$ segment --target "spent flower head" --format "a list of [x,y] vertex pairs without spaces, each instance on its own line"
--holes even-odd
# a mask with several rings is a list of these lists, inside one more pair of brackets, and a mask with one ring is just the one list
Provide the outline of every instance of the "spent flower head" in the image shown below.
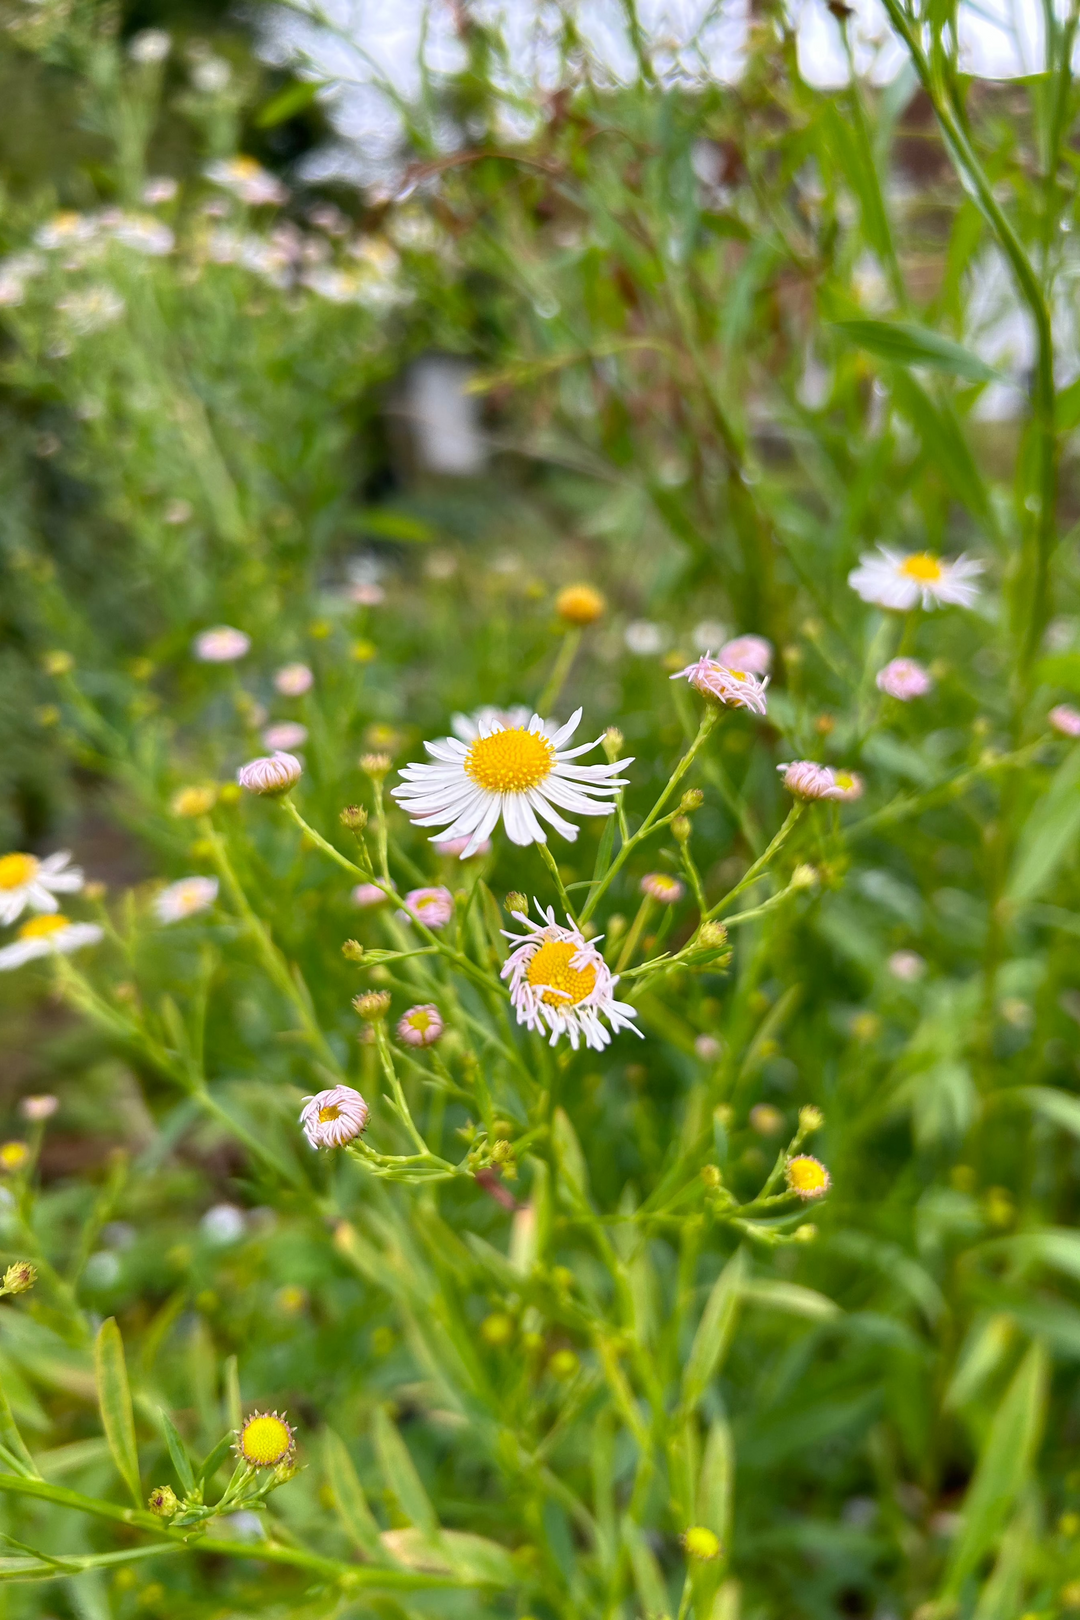
[[172,1488],[168,1484],[156,1487],[150,1492],[147,1502],[148,1508],[155,1516],[165,1519],[170,1519],[178,1512],[181,1504]]
[[700,694],[727,707],[742,708],[762,716],[767,712],[766,692],[769,677],[760,678],[750,670],[728,667],[706,653],[697,660],[672,674],[671,679],[685,678]]
[[365,1022],[374,1023],[384,1020],[391,1004],[391,994],[386,991],[369,990],[359,994],[351,1000],[353,1008]]

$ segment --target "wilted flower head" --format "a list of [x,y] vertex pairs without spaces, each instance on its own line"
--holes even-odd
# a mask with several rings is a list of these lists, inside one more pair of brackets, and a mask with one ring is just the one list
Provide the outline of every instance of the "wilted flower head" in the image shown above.
[[276,1467],[291,1458],[295,1448],[293,1430],[285,1419],[277,1413],[256,1413],[249,1415],[238,1432],[235,1449],[240,1457],[252,1467]]
[[443,927],[453,916],[454,900],[449,890],[441,886],[413,889],[404,896],[405,908],[409,915],[429,928],[436,929]]
[[229,626],[217,626],[202,632],[196,637],[193,645],[194,655],[200,661],[217,663],[232,662],[244,657],[250,649],[251,640],[244,632]]
[[555,1045],[562,1033],[567,1035],[574,1051],[582,1039],[587,1047],[600,1051],[610,1043],[611,1035],[601,1022],[601,1014],[616,1033],[623,1028],[635,1029],[636,1008],[614,998],[618,975],[613,975],[596,946],[599,941],[587,941],[576,926],[557,925],[552,907],[545,911],[536,906],[542,922],[534,923],[523,913],[514,914],[529,932],[522,936],[502,931],[516,946],[501,969],[501,977],[510,979],[510,996],[519,1023],[544,1035],[550,1031],[550,1045]]
[[783,785],[793,796],[808,801],[820,800],[843,801],[860,797],[863,791],[862,779],[850,771],[840,771],[813,761],[797,761],[778,765],[777,770],[783,773]]
[[947,561],[930,552],[906,554],[880,544],[876,552],[862,555],[859,566],[848,575],[848,583],[864,601],[897,611],[907,611],[921,604],[924,609],[953,604],[970,607],[977,598],[979,588],[971,581],[983,571],[983,564],[963,555],[954,561]]
[[566,624],[576,627],[584,627],[594,622],[602,616],[606,608],[606,601],[601,593],[588,584],[578,584],[566,587],[558,593],[555,605],[557,614]]
[[286,721],[277,723],[267,728],[262,734],[263,745],[274,751],[289,750],[303,746],[308,738],[308,728],[299,722]]
[[766,695],[768,678],[761,679],[749,670],[728,667],[706,654],[673,675],[671,679],[685,678],[701,694],[730,707],[746,709],[763,716],[767,711]]
[[772,644],[765,638],[754,634],[747,634],[725,642],[720,649],[718,660],[723,666],[761,676],[767,675],[771,667],[773,652]]
[[52,1117],[59,1110],[59,1099],[55,1096],[50,1094],[24,1095],[19,1104],[19,1111],[23,1118],[31,1122],[42,1122]]
[[57,912],[56,893],[76,893],[83,887],[84,877],[81,869],[70,865],[71,857],[68,851],[59,851],[43,859],[21,852],[10,853],[0,857],[0,923],[7,925],[15,921],[25,908],[43,912]]
[[397,1032],[401,1040],[409,1045],[417,1047],[426,1047],[436,1043],[444,1032],[444,1023],[438,1008],[433,1004],[424,1004],[409,1008],[399,1021],[397,1027]]
[[153,908],[158,921],[167,924],[179,921],[209,908],[217,898],[219,885],[216,879],[203,876],[192,876],[171,884],[156,895],[153,902]]
[[1080,737],[1080,711],[1068,705],[1055,706],[1049,713],[1048,718],[1053,729],[1060,735],[1071,738]]
[[68,954],[85,946],[98,943],[103,937],[103,929],[95,924],[72,922],[60,913],[38,915],[21,926],[14,941],[0,949],[0,971],[12,970],[32,960],[54,954]]
[[150,1512],[161,1518],[168,1519],[173,1517],[179,1509],[180,1503],[170,1485],[157,1486],[150,1492],[147,1502]]
[[382,889],[373,883],[361,883],[354,887],[351,893],[351,898],[354,904],[363,909],[384,903],[389,898]]
[[686,889],[681,881],[669,875],[661,873],[650,873],[643,877],[640,884],[641,891],[654,900],[664,904],[674,904],[683,898]]
[[304,663],[293,663],[282,667],[274,676],[274,685],[278,692],[286,696],[301,696],[310,690],[314,682],[313,671]]
[[916,660],[902,657],[892,660],[877,673],[876,685],[884,694],[904,702],[923,696],[931,689],[933,682],[928,670]]
[[242,766],[236,775],[240,786],[257,795],[278,796],[290,791],[302,774],[302,765],[296,757],[288,753],[277,751],[272,756],[258,758]]
[[812,1200],[820,1197],[829,1191],[831,1179],[828,1171],[820,1161],[809,1155],[798,1155],[789,1159],[785,1167],[785,1178],[788,1188],[802,1200]]
[[339,1085],[305,1098],[299,1121],[312,1148],[341,1146],[362,1134],[367,1125],[369,1110],[361,1094],[349,1086]]
[[552,731],[552,723],[533,715],[527,725],[507,725],[492,716],[478,719],[477,734],[468,745],[460,735],[424,745],[435,763],[406,765],[393,795],[414,822],[423,826],[445,825],[432,841],[467,838],[461,859],[474,852],[502,819],[511,842],[521,845],[547,841],[541,821],[545,821],[572,842],[579,831],[559,811],[593,817],[610,814],[614,806],[604,801],[615,796],[625,783],[616,772],[630,760],[583,767],[573,763],[579,755],[597,746],[597,742],[566,748],[582,717],[579,708],[567,724]]

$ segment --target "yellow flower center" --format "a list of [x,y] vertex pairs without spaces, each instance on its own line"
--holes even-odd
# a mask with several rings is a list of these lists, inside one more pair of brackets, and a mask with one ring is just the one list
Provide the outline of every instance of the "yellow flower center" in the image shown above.
[[942,579],[944,571],[940,560],[931,553],[923,552],[910,555],[900,564],[900,572],[917,581],[924,583],[936,583]]
[[337,1104],[328,1104],[320,1108],[318,1116],[319,1123],[324,1124],[341,1118],[341,1111]]
[[17,937],[21,939],[46,938],[70,927],[69,919],[59,913],[40,915],[30,919],[19,928]]
[[38,868],[38,861],[31,855],[20,853],[13,853],[0,857],[0,891],[10,891],[20,888],[32,881]]
[[421,1033],[425,1033],[433,1025],[433,1019],[428,1011],[421,1009],[409,1015],[406,1021],[411,1028]]
[[560,592],[556,600],[556,612],[568,624],[579,627],[587,626],[602,616],[606,606],[604,597],[592,587],[587,585],[568,586]]
[[572,959],[576,956],[580,947],[570,942],[550,940],[543,943],[530,962],[525,976],[532,986],[545,986],[540,998],[547,1004],[559,1006],[576,1005],[592,992],[596,983],[596,968],[589,962],[581,969],[571,966]]
[[288,1424],[275,1414],[256,1414],[243,1425],[239,1437],[239,1449],[245,1460],[254,1467],[274,1466],[284,1460],[292,1448],[292,1435]]
[[741,681],[745,681],[748,677],[746,672],[729,667],[728,672],[734,679]]
[[829,1175],[824,1166],[816,1159],[808,1155],[801,1155],[789,1161],[787,1168],[787,1180],[791,1190],[803,1195],[814,1195],[825,1191],[829,1185]]
[[836,786],[845,791],[850,790],[855,784],[855,780],[851,773],[837,769],[834,774]]
[[485,738],[479,738],[470,746],[465,762],[465,771],[472,781],[487,791],[502,793],[521,793],[537,786],[549,776],[555,764],[555,750],[547,735],[515,728],[497,732]]
[[718,1557],[721,1550],[720,1540],[712,1530],[703,1526],[693,1526],[685,1532],[682,1539],[685,1550],[692,1557],[706,1561],[711,1561]]
[[29,1158],[29,1150],[26,1144],[20,1141],[9,1141],[0,1146],[0,1167],[5,1171],[15,1171],[23,1167]]

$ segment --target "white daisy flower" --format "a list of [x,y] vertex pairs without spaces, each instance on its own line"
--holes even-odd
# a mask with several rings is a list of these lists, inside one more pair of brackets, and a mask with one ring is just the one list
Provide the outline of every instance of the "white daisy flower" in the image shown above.
[[581,722],[580,707],[565,725],[555,729],[535,713],[526,724],[508,725],[481,710],[474,739],[450,738],[424,744],[435,763],[406,765],[402,772],[403,782],[391,792],[415,824],[441,828],[431,842],[468,839],[460,858],[468,858],[488,838],[501,817],[511,842],[520,845],[547,841],[540,817],[572,842],[579,830],[558,811],[591,817],[609,815],[615,807],[603,800],[614,798],[626,783],[616,773],[631,762],[630,757],[604,765],[579,766],[570,762],[599,745],[600,739],[568,750],[565,746]]
[[263,168],[257,161],[246,155],[239,155],[232,159],[213,161],[204,171],[208,179],[237,196],[241,201],[251,206],[284,203],[288,197],[288,190],[278,179]]
[[983,571],[983,563],[962,555],[954,561],[945,560],[930,552],[906,554],[880,544],[876,553],[864,553],[860,559],[860,565],[849,574],[848,583],[863,600],[895,611],[907,611],[921,604],[924,609],[932,609],[938,605],[973,606],[979,590],[972,580]]
[[766,690],[769,683],[768,675],[761,679],[749,669],[731,668],[713,658],[707,652],[699,659],[672,675],[671,679],[685,678],[700,693],[730,707],[742,708],[764,716],[767,711]]
[[337,1085],[315,1095],[304,1098],[304,1107],[299,1117],[306,1137],[313,1148],[342,1146],[362,1134],[367,1125],[369,1110],[361,1094],[347,1085]]
[[84,880],[82,869],[69,866],[71,855],[63,850],[40,860],[26,853],[11,853],[0,857],[0,924],[11,925],[27,907],[40,912],[56,912],[59,906],[54,896],[58,893],[72,893],[81,890]]
[[510,998],[520,1024],[545,1035],[550,1031],[550,1045],[554,1046],[563,1033],[576,1051],[582,1039],[587,1047],[600,1051],[611,1042],[611,1033],[600,1021],[602,1014],[615,1033],[626,1027],[641,1035],[633,1022],[637,1009],[614,998],[618,975],[613,975],[596,946],[598,939],[588,942],[576,927],[557,925],[553,908],[544,911],[534,902],[543,921],[534,923],[521,911],[512,914],[529,932],[522,936],[503,930],[504,935],[517,945],[502,968],[501,977],[510,979]]
[[34,959],[57,953],[68,954],[87,945],[98,943],[103,938],[103,929],[94,924],[72,922],[60,913],[33,917],[19,929],[16,940],[0,950],[0,971],[12,970]]
[[153,910],[159,922],[166,924],[177,922],[209,908],[217,898],[219,885],[216,879],[203,876],[191,876],[171,884],[154,897]]
[[[516,705],[506,709],[488,705],[480,708],[472,715],[457,713],[451,717],[451,729],[455,737],[466,743],[471,743],[492,729],[504,729],[527,728],[532,717],[530,709],[523,705]],[[552,735],[557,728],[554,722],[544,722],[545,734]]]

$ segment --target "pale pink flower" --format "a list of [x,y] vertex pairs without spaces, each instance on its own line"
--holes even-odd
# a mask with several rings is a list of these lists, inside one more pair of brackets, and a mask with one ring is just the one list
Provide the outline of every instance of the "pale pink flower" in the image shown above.
[[52,1094],[24,1095],[19,1104],[19,1111],[23,1118],[31,1122],[42,1122],[52,1117],[59,1108],[59,1100]]
[[388,897],[381,888],[371,883],[361,883],[351,890],[351,898],[354,904],[362,908],[368,908],[384,903]]
[[255,794],[275,796],[288,792],[302,776],[302,763],[289,753],[278,751],[269,757],[260,757],[242,766],[237,774],[237,780],[242,787]]
[[813,761],[797,761],[776,766],[783,775],[783,785],[793,796],[807,801],[818,800],[845,801],[860,798],[863,792],[863,781],[856,773],[832,768]]
[[702,695],[713,698],[727,706],[747,709],[762,716],[766,713],[766,692],[768,677],[761,679],[748,670],[729,668],[707,654],[672,675],[671,679],[686,678]]
[[250,638],[240,630],[227,626],[218,626],[202,632],[194,639],[194,651],[196,658],[205,662],[222,663],[235,661],[245,656],[250,649],[251,643]]
[[1061,735],[1070,738],[1080,737],[1080,711],[1068,705],[1055,706],[1049,713],[1048,718],[1053,729]]
[[727,668],[744,671],[759,676],[767,675],[771,667],[773,649],[769,640],[754,634],[748,634],[732,639],[721,646],[717,661]]
[[904,702],[926,695],[931,689],[933,682],[928,670],[918,661],[903,656],[891,661],[877,673],[876,682],[877,688],[887,695]]
[[542,921],[536,924],[518,911],[512,915],[529,930],[524,936],[502,931],[516,946],[501,969],[501,977],[510,979],[510,998],[520,1024],[545,1035],[550,1031],[551,1046],[565,1033],[575,1051],[582,1039],[587,1047],[600,1051],[611,1042],[611,1033],[601,1022],[601,1014],[616,1034],[623,1027],[642,1035],[633,1022],[637,1009],[614,998],[617,981],[597,948],[600,936],[588,942],[577,927],[557,925],[553,908],[536,907]]
[[453,917],[454,907],[453,895],[444,886],[418,888],[408,892],[404,898],[404,907],[411,917],[432,929],[442,928]]
[[661,873],[650,873],[643,877],[640,884],[642,892],[658,902],[665,904],[675,904],[684,897],[685,889],[681,881],[669,875]]
[[208,909],[217,899],[219,886],[217,879],[204,876],[192,876],[173,883],[158,893],[153,900],[153,910],[159,922],[169,924],[177,922]]
[[900,950],[890,954],[886,965],[891,975],[903,982],[913,982],[922,977],[926,967],[925,960],[917,953],[911,950]]
[[695,1037],[694,1046],[696,1055],[704,1061],[715,1061],[722,1055],[723,1049],[722,1043],[714,1036],[706,1034]]
[[385,599],[385,590],[376,582],[369,581],[356,583],[350,587],[347,594],[354,603],[359,606],[376,606],[382,604]]
[[277,691],[283,695],[293,697],[302,695],[310,690],[314,682],[313,671],[304,663],[293,663],[282,667],[274,676],[274,685]]
[[[434,848],[439,855],[445,857],[463,857],[470,841],[466,837],[436,842]],[[473,857],[481,857],[490,853],[492,848],[491,839],[485,839],[471,851]]]
[[264,746],[273,751],[289,751],[303,746],[308,737],[308,728],[301,723],[287,721],[274,724],[261,733]]
[[402,1041],[414,1047],[426,1047],[436,1043],[444,1032],[444,1023],[438,1008],[433,1004],[424,1004],[409,1008],[398,1022],[397,1033]]
[[369,1110],[361,1094],[347,1085],[337,1085],[314,1095],[303,1099],[305,1105],[299,1117],[306,1137],[313,1148],[343,1146],[364,1132],[368,1121]]

